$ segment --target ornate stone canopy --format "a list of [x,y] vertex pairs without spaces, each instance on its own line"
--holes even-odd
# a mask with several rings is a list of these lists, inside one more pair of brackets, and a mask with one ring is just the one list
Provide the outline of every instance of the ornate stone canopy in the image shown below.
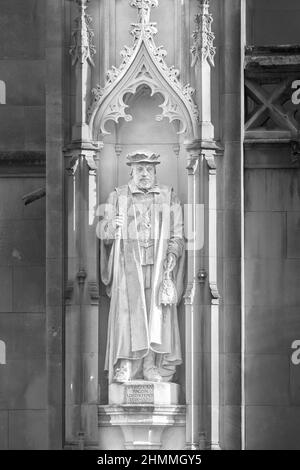
[[162,112],[155,118],[160,121],[167,117],[171,121],[180,121],[181,125],[178,133],[186,133],[191,138],[197,138],[199,120],[198,109],[192,98],[194,90],[189,84],[183,86],[179,79],[179,71],[173,66],[169,67],[165,62],[166,50],[161,46],[157,47],[154,41],[154,37],[157,32],[156,24],[150,21],[151,7],[158,7],[158,0],[132,0],[129,4],[138,10],[138,23],[132,24],[131,34],[133,38],[133,45],[124,47],[121,53],[123,59],[119,68],[113,67],[107,74],[107,80],[104,87],[98,86],[92,90],[94,99],[89,111],[89,123],[91,134],[95,140],[99,140],[100,136],[110,133],[105,128],[107,122],[111,120],[118,123],[121,117],[127,121],[132,121],[132,116],[126,112],[128,105],[124,103],[124,98],[128,93],[135,94],[139,87],[146,86],[150,88],[152,95],[159,93],[165,101],[160,105]]

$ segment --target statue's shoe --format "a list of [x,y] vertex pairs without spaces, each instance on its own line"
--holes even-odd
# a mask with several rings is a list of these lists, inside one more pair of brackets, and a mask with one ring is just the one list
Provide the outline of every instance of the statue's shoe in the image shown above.
[[155,367],[153,367],[149,369],[144,371],[144,380],[146,380],[152,382],[160,382],[163,380],[161,375],[159,373],[157,368]]
[[131,380],[130,373],[130,371],[128,367],[123,366],[117,369],[116,368],[115,374],[113,378],[113,382],[118,383],[123,383],[127,382]]

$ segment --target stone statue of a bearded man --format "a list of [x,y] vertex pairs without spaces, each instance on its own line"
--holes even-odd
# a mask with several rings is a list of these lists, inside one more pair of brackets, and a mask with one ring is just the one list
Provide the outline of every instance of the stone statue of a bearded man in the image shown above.
[[159,163],[159,155],[144,151],[127,155],[128,164],[131,168],[131,178],[128,184],[115,189],[110,195],[106,204],[104,217],[101,223],[101,280],[107,287],[107,293],[111,298],[108,331],[105,370],[109,370],[109,382],[123,383],[133,380],[143,380],[152,382],[171,381],[177,367],[182,361],[177,314],[177,307],[183,291],[184,251],[183,219],[181,206],[172,188],[160,185],[156,182],[156,167]]

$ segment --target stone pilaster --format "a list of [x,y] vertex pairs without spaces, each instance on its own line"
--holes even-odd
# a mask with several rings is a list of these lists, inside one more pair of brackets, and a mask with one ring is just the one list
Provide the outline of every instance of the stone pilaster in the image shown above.
[[222,357],[221,396],[221,407],[222,427],[221,446],[225,449],[240,449],[242,445],[241,441],[242,431],[242,371],[241,340],[243,324],[242,319],[243,314],[242,299],[243,273],[242,275],[243,257],[242,253],[243,245],[243,154],[244,90],[243,78],[244,38],[243,9],[246,2],[239,0],[229,0],[222,3],[221,17],[223,18],[223,26],[222,45],[220,49],[222,64],[222,88],[221,95],[222,143],[224,147],[223,170],[223,190],[221,195],[223,224],[222,228],[223,244],[222,250],[223,262],[222,315],[220,321],[221,340],[223,353]]
[[66,151],[66,161],[68,161],[68,183],[67,211],[68,217],[67,244],[67,281],[65,294],[66,324],[66,437],[68,443],[74,443],[81,435],[84,445],[92,445],[97,442],[96,407],[98,400],[98,308],[98,246],[96,234],[97,184],[98,146],[84,145],[79,149],[77,143]]
[[[215,154],[220,150],[214,139],[214,129],[211,118],[211,103],[212,69],[216,52],[212,27],[213,18],[209,10],[209,0],[198,0],[199,10],[195,17],[196,28],[193,34],[192,61],[195,75],[196,98],[199,111],[199,132],[196,140],[187,146],[188,160],[193,163],[188,165],[189,181],[189,195],[188,200],[193,208],[191,212],[195,229],[195,245],[188,255],[188,278],[193,280],[193,295],[191,305],[186,304],[187,324],[187,340],[192,346],[192,351],[187,351],[187,385],[190,381],[188,397],[188,401],[192,398],[192,403],[187,405],[187,447],[192,448],[219,448],[219,429],[220,425],[219,408],[219,317],[218,301],[219,297],[217,283],[217,240],[216,173]],[[201,222],[196,220],[195,215],[201,206],[204,214]],[[188,439],[192,439],[190,446]]]
[[203,369],[202,358],[202,348],[201,339],[203,335],[200,318],[201,293],[199,280],[197,276],[200,270],[201,262],[200,253],[203,243],[199,238],[203,234],[197,229],[201,224],[199,217],[199,211],[201,202],[200,195],[200,177],[201,149],[192,144],[187,146],[188,162],[187,168],[188,174],[188,204],[186,208],[185,221],[185,227],[187,239],[187,289],[185,294],[186,336],[186,444],[186,449],[195,450],[199,449],[199,440],[202,403],[203,402],[202,387],[202,373]]
[[93,42],[92,19],[87,12],[89,0],[75,0],[78,7],[78,15],[75,21],[70,51],[76,82],[75,109],[75,120],[72,130],[72,141],[65,150],[65,157],[67,176],[66,184],[67,188],[66,209],[68,220],[66,243],[67,247],[65,302],[66,318],[66,359],[65,363],[66,379],[66,437],[67,445],[74,445],[81,448],[97,445],[98,438],[97,434],[98,370],[98,318],[99,314],[98,301],[98,242],[96,233],[98,194],[98,184],[97,180],[98,160],[101,145],[91,140],[89,127],[87,123],[87,104],[90,96],[91,84],[91,69],[94,65],[93,58],[96,51]]

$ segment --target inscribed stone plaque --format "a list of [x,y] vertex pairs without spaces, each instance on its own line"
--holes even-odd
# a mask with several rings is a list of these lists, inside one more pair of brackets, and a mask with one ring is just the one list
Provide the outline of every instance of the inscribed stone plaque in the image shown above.
[[125,386],[125,404],[149,404],[154,402],[154,384],[133,384]]

